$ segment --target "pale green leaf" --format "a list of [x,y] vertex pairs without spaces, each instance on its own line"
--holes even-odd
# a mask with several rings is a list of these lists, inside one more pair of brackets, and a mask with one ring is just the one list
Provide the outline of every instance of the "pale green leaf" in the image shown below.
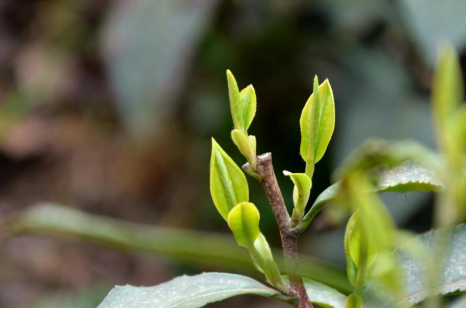
[[321,159],[324,154],[329,143],[334,130],[335,120],[335,114],[334,99],[332,90],[328,80],[326,80],[319,86],[319,90],[317,92],[317,78],[315,78],[315,84],[314,91],[306,103],[301,115],[300,121],[301,133],[302,137],[301,141],[300,152],[304,161],[315,164]]
[[252,85],[250,85],[243,89],[240,93],[240,98],[242,105],[243,111],[243,132],[245,132],[246,133],[252,122],[256,113],[256,94],[254,89]]
[[242,171],[217,143],[212,138],[212,147],[210,167],[210,189],[212,198],[216,207],[223,218],[227,221],[228,215],[231,209],[241,202],[248,202],[248,185],[245,176]]
[[[410,242],[401,248],[395,251],[394,255],[401,264],[404,274],[400,278],[403,289],[403,293],[393,294],[388,293],[387,290],[382,290],[377,282],[371,281],[370,282],[362,295],[365,307],[404,307],[418,303],[430,296],[439,295],[443,295],[466,290],[466,229],[465,225],[461,225],[443,231],[433,231],[422,235],[417,238],[424,244],[424,251],[419,253],[423,258],[429,260],[433,266],[429,268],[430,274],[425,271],[426,267],[422,264],[420,260],[408,254],[418,242]],[[445,243],[440,260],[437,259],[436,251],[441,242]],[[428,276],[432,277],[433,275],[437,275],[439,281],[428,280]],[[448,240],[444,242],[443,237]]]
[[99,306],[102,308],[197,308],[232,297],[242,295],[255,295],[274,298],[279,296],[279,292],[264,285],[250,278],[240,275],[224,273],[204,273],[196,276],[182,276],[165,283],[152,287],[116,286],[107,296]]
[[256,95],[253,86],[251,85],[247,87],[240,92],[236,81],[233,75],[230,70],[227,70],[227,77],[229,92],[230,107],[235,129],[239,130],[246,134],[248,129],[252,122],[256,112]]
[[352,294],[348,296],[345,306],[345,308],[363,308],[363,302],[361,297],[357,294]]
[[[374,244],[366,237],[366,233],[362,233],[361,223],[359,223],[360,212],[358,209],[351,217],[348,222],[345,234],[344,240],[347,264],[347,272],[349,280],[356,287],[358,271],[362,271],[367,274],[365,280],[369,280],[369,269],[376,259],[377,254],[377,250]],[[363,264],[361,260],[364,257]],[[360,267],[366,268],[360,270]]]
[[[303,282],[309,298],[313,304],[317,305],[321,307],[339,308],[343,308],[346,300],[346,296],[342,294],[338,291],[326,285],[316,281],[307,278],[303,278]],[[287,277],[283,276],[283,282],[290,283]]]
[[258,210],[254,204],[246,202],[242,202],[233,208],[230,212],[228,216],[228,224],[234,235],[237,241],[238,245],[246,247],[252,247],[260,233],[259,225],[260,215]]
[[229,96],[230,105],[231,113],[235,129],[243,130],[243,125],[241,115],[242,117],[242,106],[240,98],[240,92],[236,81],[233,75],[230,70],[227,70],[227,77]]

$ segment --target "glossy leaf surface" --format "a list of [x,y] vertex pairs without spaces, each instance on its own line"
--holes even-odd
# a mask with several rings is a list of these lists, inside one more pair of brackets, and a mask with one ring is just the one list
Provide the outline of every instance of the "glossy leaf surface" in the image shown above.
[[223,218],[227,221],[228,215],[231,209],[241,202],[248,202],[248,185],[245,176],[242,171],[217,143],[212,139],[212,147],[210,167],[210,189],[212,198],[216,207]]
[[[435,173],[419,163],[408,161],[391,167],[381,167],[371,170],[371,175],[374,185],[372,189],[373,192],[397,192],[418,191],[423,192],[438,191],[443,187],[441,180],[437,177]],[[319,195],[314,202],[310,210],[305,217],[305,220],[310,220],[320,211],[325,204],[333,201],[336,197],[342,183],[339,181],[330,186]]]
[[107,296],[99,306],[102,308],[198,308],[210,303],[217,302],[232,297],[245,294],[262,296],[267,297],[274,297],[278,295],[278,292],[250,278],[240,275],[224,273],[204,273],[196,276],[182,276],[165,283],[152,287],[116,286]]
[[[448,229],[446,235],[447,242],[442,254],[440,261],[435,260],[436,255],[435,250],[444,236],[440,231],[433,231],[422,235],[417,238],[424,244],[427,251],[421,252],[422,257],[430,259],[435,267],[428,270],[439,275],[439,282],[434,282],[431,280],[427,280],[427,274],[419,260],[408,254],[411,248],[415,243],[409,243],[400,249],[396,250],[394,254],[396,258],[402,265],[404,272],[401,283],[404,288],[402,294],[392,295],[386,291],[381,290],[379,286],[376,282],[370,281],[362,296],[365,307],[406,307],[420,302],[430,296],[442,294],[442,295],[460,291],[465,291],[466,287],[466,229],[465,225],[460,225],[453,228]],[[428,284],[432,284],[431,288]]]

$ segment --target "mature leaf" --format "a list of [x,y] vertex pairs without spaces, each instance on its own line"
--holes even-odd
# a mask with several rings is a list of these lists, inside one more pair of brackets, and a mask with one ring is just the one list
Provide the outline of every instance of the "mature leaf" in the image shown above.
[[[2,239],[23,235],[41,235],[67,238],[72,240],[83,241],[113,249],[136,253],[145,253],[156,257],[191,265],[202,267],[207,265],[244,273],[254,274],[255,270],[252,266],[250,257],[245,250],[238,246],[231,235],[226,235],[217,233],[161,227],[132,223],[106,217],[94,215],[59,205],[48,204],[34,206],[28,210],[12,216],[2,218],[0,222],[0,229],[2,233]],[[324,264],[312,257],[304,255],[300,255],[301,266],[303,275],[320,281],[347,293],[351,291],[351,287],[342,271],[332,266]],[[282,250],[272,249],[273,253],[277,260],[281,270],[286,271]]]
[[230,70],[227,70],[227,77],[229,92],[229,96],[231,111],[235,129],[239,130],[246,134],[248,129],[251,124],[256,112],[256,95],[253,86],[251,85],[247,87],[240,92],[236,81],[233,75]]
[[420,191],[424,192],[429,191],[439,191],[443,186],[440,180],[433,171],[421,164],[413,161],[407,161],[393,167],[383,167],[377,168],[369,172],[375,183],[375,192],[397,192]]
[[[170,116],[177,107],[177,98],[188,79],[188,72],[199,44],[199,40],[203,38],[213,17],[218,2],[212,0],[204,1],[202,5],[196,4],[188,0],[180,1],[147,1],[135,2],[119,1],[110,7],[103,27],[102,44],[104,55],[102,59],[106,62],[109,81],[115,93],[115,104],[119,111],[119,116],[128,130],[135,136],[152,140],[158,132],[163,132],[172,121]],[[50,72],[46,65],[40,72]],[[58,60],[55,55],[53,64]],[[28,76],[29,85],[29,79],[34,76]]]
[[227,221],[230,210],[239,203],[248,201],[248,185],[245,176],[240,168],[235,163],[216,142],[213,138],[212,140],[212,147],[210,167],[210,191],[215,205],[222,217]]
[[[390,166],[385,166],[374,168],[369,172],[374,183],[373,192],[396,192],[419,191],[427,192],[434,191],[439,191],[443,186],[439,178],[431,171],[422,164],[412,161],[406,161],[398,165]],[[314,202],[310,210],[304,218],[305,223],[311,221],[318,212],[322,209],[325,204],[334,200],[341,187],[341,182],[339,181],[330,186],[319,195]]]
[[345,160],[334,174],[333,178],[339,180],[345,178],[346,175],[356,172],[367,172],[377,167],[384,166],[390,167],[399,165],[404,162],[409,161],[414,161],[423,159],[425,165],[430,167],[434,166],[438,163],[437,156],[421,144],[410,140],[402,141],[389,141],[381,139],[369,139],[353,151]]
[[[326,285],[308,278],[303,278],[303,282],[309,298],[313,304],[323,307],[339,308],[343,308],[347,297],[336,290]],[[289,283],[289,279],[285,276],[281,277],[284,282]]]
[[349,295],[345,304],[345,308],[363,308],[363,302],[361,297],[357,294],[353,294]]
[[304,161],[315,164],[321,159],[325,152],[334,130],[335,120],[335,112],[333,92],[327,79],[317,88],[318,82],[317,77],[315,77],[314,91],[306,103],[301,115],[300,121],[301,133],[302,137],[301,141],[300,152]]
[[[420,261],[412,255],[408,254],[417,242],[412,242],[395,251],[394,255],[401,264],[404,271],[404,275],[400,277],[404,292],[392,295],[386,291],[381,290],[378,283],[372,280],[367,287],[362,295],[363,300],[366,307],[393,307],[413,305],[420,302],[429,296],[442,295],[466,290],[466,229],[465,225],[460,225],[453,228],[429,232],[418,237],[418,240],[423,243],[426,251],[420,253],[423,257],[431,260],[433,267],[428,270],[437,275],[439,281],[428,280],[429,273],[425,272],[426,267]],[[439,261],[436,252],[444,242],[441,258]]]
[[240,275],[224,273],[204,273],[196,276],[182,276],[165,283],[152,287],[116,286],[107,296],[99,306],[102,308],[198,308],[210,303],[217,302],[235,296],[248,294],[274,298],[279,296],[278,292],[250,278]]
[[301,218],[303,215],[304,210],[308,201],[310,192],[312,185],[310,177],[304,173],[291,173],[287,171],[283,171],[284,175],[290,177],[294,184],[293,198],[294,202],[295,209],[297,210],[297,215]]
[[242,202],[233,208],[230,212],[228,216],[228,224],[234,235],[237,241],[238,245],[245,247],[251,247],[254,243],[260,233],[259,224],[260,219],[260,215],[258,210],[254,204],[246,202]]

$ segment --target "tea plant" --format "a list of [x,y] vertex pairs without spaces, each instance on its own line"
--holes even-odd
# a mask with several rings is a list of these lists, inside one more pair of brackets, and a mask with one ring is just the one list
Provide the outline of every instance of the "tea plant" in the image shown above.
[[[271,298],[300,307],[324,306],[329,307],[406,307],[421,303],[432,306],[444,305],[441,295],[454,295],[465,291],[466,274],[465,269],[465,225],[456,225],[465,221],[465,104],[461,104],[463,96],[462,80],[455,52],[447,46],[441,54],[434,81],[432,98],[436,135],[442,155],[434,154],[423,146],[411,141],[391,142],[380,140],[370,140],[355,150],[334,174],[335,183],[319,195],[308,209],[308,205],[315,166],[325,154],[335,127],[335,111],[333,91],[327,79],[320,84],[317,76],[314,80],[313,92],[305,104],[300,118],[301,142],[299,150],[304,163],[304,172],[283,172],[293,183],[293,209],[288,210],[277,182],[270,153],[258,155],[256,137],[247,133],[256,113],[257,102],[254,88],[250,85],[240,91],[233,74],[227,70],[227,80],[231,112],[234,128],[231,133],[233,141],[247,162],[240,168],[213,138],[212,143],[210,167],[210,189],[214,205],[231,230],[237,244],[249,253],[253,265],[264,275],[267,285],[245,276],[226,273],[205,273],[194,276],[183,276],[154,287],[115,287],[99,307],[199,307],[237,295],[252,294]],[[6,221],[2,226],[3,234],[9,236],[27,233],[64,234],[114,246],[150,250],[190,258],[215,262],[232,259],[237,263],[244,263],[241,252],[202,234],[180,236],[170,232],[163,234],[150,229],[84,214],[54,206],[46,206]],[[333,209],[346,213],[349,218],[343,243],[346,253],[348,285],[339,286],[341,292],[325,284],[328,278],[314,274],[319,268],[314,265],[311,272],[304,272],[300,265],[297,240],[316,216],[327,205],[332,205]],[[440,229],[415,237],[408,232],[398,229],[377,192],[437,191],[435,225]],[[268,199],[279,229],[282,244],[283,258],[274,254],[259,227],[260,211],[249,198],[249,189],[245,173],[261,184]],[[171,246],[171,242],[183,242],[183,248],[177,251]]]

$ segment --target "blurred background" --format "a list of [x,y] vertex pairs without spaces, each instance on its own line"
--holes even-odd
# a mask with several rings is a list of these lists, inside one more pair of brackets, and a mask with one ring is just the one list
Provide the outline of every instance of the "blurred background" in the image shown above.
[[[316,168],[310,201],[329,185],[332,172],[354,148],[367,138],[375,136],[390,139],[414,139],[435,150],[429,102],[432,75],[439,44],[448,41],[456,47],[465,78],[466,1],[460,0],[356,0],[287,1],[195,0],[61,1],[1,0],[0,8],[0,218],[22,211],[41,202],[53,202],[94,214],[145,224],[228,234],[230,230],[215,209],[209,193],[209,165],[211,136],[215,138],[240,166],[245,161],[230,139],[231,121],[225,71],[231,69],[241,88],[253,83],[258,99],[258,112],[249,132],[257,137],[258,153],[272,152],[277,176],[287,204],[292,205],[292,182],[283,176],[281,170],[304,171],[305,165],[299,154],[300,138],[299,119],[301,111],[313,88],[312,80],[316,73],[321,80],[329,78],[333,88],[336,106],[336,129],[327,153]],[[155,285],[180,275],[223,270],[215,267],[202,268],[160,257],[128,252],[123,253],[80,242],[50,237],[22,236],[0,242],[0,307],[33,306],[96,307],[114,285]],[[343,226],[336,224],[332,213],[322,213],[300,239],[300,251],[344,270]],[[428,193],[386,194],[382,196],[400,228],[422,233],[432,227],[433,196]],[[261,229],[273,247],[280,247],[278,228],[261,186],[250,178],[250,199],[261,210]],[[223,306],[277,306],[282,304],[259,298],[239,297],[217,304]]]

